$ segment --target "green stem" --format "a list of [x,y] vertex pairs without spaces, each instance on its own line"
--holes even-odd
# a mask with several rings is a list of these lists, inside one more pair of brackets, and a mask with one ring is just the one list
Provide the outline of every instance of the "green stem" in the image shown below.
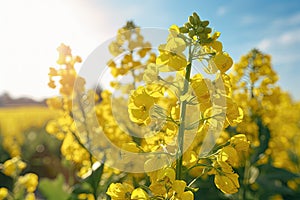
[[[177,140],[178,146],[176,160],[176,179],[178,180],[182,179],[182,166],[183,158],[184,138],[185,126],[186,114],[187,100],[183,100],[185,101],[181,102],[180,109],[180,122],[178,135]],[[191,72],[192,62],[192,57],[191,46],[189,46],[189,63],[186,68],[186,70],[184,86],[182,93],[183,94],[187,93],[189,88],[189,84]]]
[[[251,172],[249,172],[251,165],[250,159],[248,156],[245,160],[244,172],[244,176],[242,182],[242,192],[239,197],[239,199],[246,199],[247,195],[247,191],[248,189],[250,176],[249,173]],[[252,50],[253,55],[252,56],[249,61],[249,65],[250,71],[248,76],[250,77],[250,72],[254,72],[255,74],[254,61],[256,58],[256,51],[254,50]],[[249,98],[252,99],[254,99],[254,91],[255,83],[250,80],[249,79],[250,85]],[[253,116],[253,109],[252,111],[250,107],[249,110],[249,115],[251,119]]]
[[251,165],[250,161],[247,158],[246,160],[244,170],[244,174],[243,183],[242,181],[243,187],[242,194],[240,198],[242,200],[242,199],[246,199],[247,192],[249,183],[249,177],[250,179],[249,174],[251,172],[249,172]]
[[[78,91],[75,92],[78,94],[74,94],[77,96],[75,97],[78,102],[78,104],[80,111],[83,116],[84,119],[83,124],[85,128],[86,131],[87,129],[87,140],[89,143],[90,139],[89,137],[91,132],[90,129],[90,128],[86,121],[87,119],[86,113],[83,106],[79,94],[80,96],[80,92]],[[93,164],[93,156],[89,149],[83,144],[78,136],[75,132],[71,131],[72,134],[79,145],[88,152],[89,156],[90,164],[91,162],[91,168]],[[75,115],[74,117],[73,113],[70,113],[73,117],[75,121]]]
[[197,177],[192,180],[187,187],[191,187],[196,181],[204,175],[206,171],[208,171],[209,168],[204,168],[206,169],[203,169],[201,174]]

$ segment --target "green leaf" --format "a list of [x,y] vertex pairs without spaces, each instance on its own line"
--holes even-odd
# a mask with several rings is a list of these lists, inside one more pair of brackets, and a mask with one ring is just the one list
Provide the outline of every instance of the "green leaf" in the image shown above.
[[102,164],[96,169],[92,171],[91,175],[84,179],[73,187],[72,196],[73,197],[69,199],[76,199],[77,195],[82,193],[93,194],[95,198],[98,196],[98,187],[103,173],[104,165],[102,161]]
[[58,199],[63,200],[67,200],[70,196],[70,194],[64,189],[65,187],[64,185],[65,181],[63,175],[59,174],[56,178],[56,179],[51,180],[53,179],[44,178],[40,180],[39,186],[38,188],[39,190],[45,198],[45,199],[50,200],[56,200]]
[[80,195],[78,194],[84,193],[88,194],[93,193],[93,189],[92,189],[91,185],[85,182],[81,182],[83,183],[79,183],[75,185],[74,185],[73,189],[72,194],[74,196],[73,194],[75,194],[75,196]]
[[84,182],[89,183],[93,190],[93,194],[96,196],[97,196],[97,192],[98,186],[102,176],[104,168],[104,162],[102,162],[100,166],[95,170],[93,170],[91,175],[84,180]]

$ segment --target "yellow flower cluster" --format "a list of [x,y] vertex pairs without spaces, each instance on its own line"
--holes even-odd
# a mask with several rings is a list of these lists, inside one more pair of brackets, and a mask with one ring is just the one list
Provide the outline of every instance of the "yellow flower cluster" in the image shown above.
[[[59,82],[61,86],[60,91],[61,97],[50,98],[47,102],[50,108],[61,111],[61,115],[56,119],[50,121],[46,128],[47,132],[54,135],[59,139],[63,141],[61,148],[61,152],[67,159],[76,163],[79,167],[79,175],[82,176],[90,171],[92,164],[95,160],[89,151],[82,144],[88,144],[101,150],[93,153],[99,155],[103,155],[107,145],[104,140],[95,138],[100,136],[99,132],[103,132],[113,143],[120,147],[125,143],[132,141],[131,137],[124,133],[124,129],[121,128],[122,124],[115,120],[111,104],[116,103],[121,107],[127,103],[122,99],[116,99],[111,103],[111,94],[107,91],[103,91],[101,95],[102,102],[97,104],[88,111],[84,111],[79,107],[82,100],[80,95],[84,90],[84,80],[78,76],[74,66],[76,63],[81,61],[80,57],[71,55],[71,49],[63,44],[57,49],[59,52],[59,58],[57,62],[60,66],[60,69],[50,68],[50,79],[49,86],[52,87],[56,86],[53,77],[60,77]],[[111,69],[112,75],[116,77],[125,74],[129,71],[134,73],[133,85],[141,79],[141,75],[139,75],[139,68],[143,67],[142,62],[137,60],[144,59],[146,63],[150,63],[155,58],[155,54],[151,53],[149,43],[144,41],[139,29],[133,23],[129,22],[126,26],[119,30],[116,41],[112,42],[109,48],[112,54],[116,56],[124,52],[121,63],[108,62],[108,65]],[[128,93],[131,88],[120,83],[112,82],[112,86],[120,90],[124,93]],[[97,101],[97,96],[94,92],[90,91],[85,96],[90,99]],[[118,110],[118,115],[122,116],[122,110]],[[93,120],[94,114],[97,116],[97,121]],[[84,118],[84,124],[78,119]],[[141,134],[137,129],[136,134]],[[98,127],[98,122],[101,127]],[[138,51],[133,50],[138,49]]]
[[2,164],[0,169],[1,169],[4,174],[8,176],[15,177],[21,173],[26,167],[26,163],[22,161],[20,157],[13,157],[13,158],[6,161]]
[[147,193],[146,195],[145,191],[140,188],[134,189],[133,186],[127,183],[122,183],[124,184],[118,183],[112,183],[109,187],[106,193],[110,196],[112,200],[130,200],[145,199],[143,200],[149,199]]
[[38,184],[38,176],[36,174],[30,173],[25,174],[27,175],[21,176],[20,176],[17,182],[17,184],[18,184],[23,187],[26,188],[27,192],[29,193],[33,193],[35,191]]
[[149,175],[151,182],[150,186],[145,189],[149,190],[147,191],[142,188],[135,188],[131,185],[127,183],[113,183],[108,187],[107,193],[111,198],[113,200],[138,200],[161,199],[184,200],[193,200],[195,195],[190,191],[186,191],[187,185],[185,181],[181,180],[175,180],[175,170],[172,168],[164,168],[157,171],[149,173]]
[[[83,145],[80,137],[78,133],[79,123],[75,126],[74,118],[74,113],[72,113],[72,109],[78,109],[77,107],[75,108],[73,104],[76,97],[81,102],[80,95],[85,91],[85,80],[78,76],[75,68],[75,64],[81,62],[81,58],[78,56],[73,56],[70,47],[62,44],[56,49],[59,53],[59,57],[56,64],[60,65],[59,70],[52,67],[50,69],[49,76],[50,80],[48,85],[52,88],[56,88],[56,84],[53,78],[59,77],[60,88],[59,91],[61,95],[60,97],[55,97],[47,99],[47,103],[50,108],[59,112],[59,116],[55,119],[49,121],[46,127],[46,131],[50,134],[54,135],[58,139],[63,141],[61,148],[61,152],[65,157],[66,159],[71,161],[75,163],[79,171],[79,176],[82,176],[87,173],[90,169],[93,163],[93,159],[90,153],[85,149]],[[79,109],[76,113],[83,112]],[[94,95],[95,93],[91,94],[89,95]]]
[[[53,81],[53,77],[60,77],[59,81],[61,85],[60,92],[63,96],[67,97],[71,95],[73,91],[75,83],[75,81],[82,81],[84,80],[79,77],[77,77],[77,74],[75,68],[74,70],[74,65],[81,62],[81,58],[78,56],[72,56],[70,47],[67,46],[63,44],[62,44],[56,49],[59,53],[59,57],[57,61],[57,64],[61,66],[65,66],[57,70],[56,69],[52,67],[50,68],[49,77],[49,81],[48,85],[52,88],[56,88],[56,85],[54,79]],[[83,84],[79,84],[78,83],[79,87],[83,87]],[[64,102],[64,105],[68,105],[68,102]],[[81,88],[75,88],[78,89],[83,89]],[[65,101],[68,99],[64,99]]]
[[239,134],[240,135],[233,136],[229,141],[229,145],[224,147],[220,149],[216,155],[212,158],[213,162],[213,169],[208,173],[211,174],[215,174],[215,178],[214,180],[217,187],[223,192],[228,194],[232,194],[238,192],[238,188],[240,187],[238,180],[238,174],[234,173],[233,170],[232,166],[234,167],[238,167],[241,159],[239,156],[241,155],[241,152],[247,152],[249,147],[249,143],[245,135]]
[[258,136],[258,127],[256,123],[251,119],[255,115],[259,115],[266,124],[270,122],[275,115],[275,106],[278,102],[279,98],[277,98],[279,94],[278,87],[274,84],[278,81],[278,77],[271,67],[271,57],[258,51],[259,50],[254,49],[246,55],[241,58],[240,62],[234,65],[234,69],[231,75],[232,82],[235,100],[239,102],[246,116],[243,121],[237,128],[238,132],[246,134],[253,143],[253,145],[257,146],[259,145]]
[[269,148],[266,153],[269,154],[273,161],[275,166],[281,168],[285,168],[293,172],[300,173],[300,164],[294,159],[300,157],[300,149],[299,144],[300,140],[300,136],[299,134],[300,128],[298,124],[300,120],[300,104],[294,102],[288,94],[281,92],[281,94],[276,97],[281,103],[277,104],[275,109],[276,115],[272,119],[269,126],[271,133],[271,138],[269,144]]
[[185,181],[181,180],[175,180],[175,175],[176,177],[175,170],[172,168],[164,168],[157,171],[149,173],[149,175],[151,182],[149,188],[151,192],[155,197],[159,197],[163,199],[174,199],[179,200],[184,199],[189,200],[194,199],[194,194],[190,191],[185,191],[187,185]]
[[[118,33],[115,40],[111,42],[109,46],[109,50],[111,54],[115,57],[121,57],[123,60],[110,60],[107,64],[111,70],[111,74],[115,77],[121,76],[133,71],[137,71],[138,68],[143,68],[144,64],[142,60],[146,59],[146,63],[151,63],[155,60],[156,56],[151,50],[151,44],[143,39],[145,38],[141,34],[140,28],[135,25],[131,20],[125,26],[118,30]],[[138,78],[137,73],[134,78],[138,82]]]
[[1,172],[7,176],[8,176],[12,177],[15,182],[13,186],[13,193],[11,194],[9,193],[7,188],[0,188],[0,200],[5,199],[9,197],[9,199],[20,199],[31,200],[35,200],[35,195],[34,193],[37,187],[38,183],[38,177],[36,174],[32,173],[27,173],[24,175],[20,176],[21,172],[26,168],[26,163],[23,162],[20,157],[14,157],[11,159],[7,160],[2,164],[0,164],[0,168]]
[[[174,25],[170,29],[170,33],[167,39],[167,43],[160,46],[160,51],[155,64],[149,64],[146,69],[144,75],[145,86],[140,86],[131,92],[128,104],[128,110],[131,121],[143,126],[150,126],[151,130],[145,139],[145,143],[140,144],[138,149],[148,149],[144,146],[150,146],[152,150],[170,152],[180,146],[185,140],[179,142],[180,133],[187,136],[191,129],[197,133],[188,151],[183,155],[184,163],[180,163],[176,162],[176,173],[178,173],[178,165],[185,165],[191,167],[197,163],[197,156],[200,152],[201,145],[208,130],[221,130],[230,125],[234,126],[242,120],[243,116],[243,112],[232,99],[232,95],[230,77],[224,73],[232,66],[232,60],[226,53],[222,51],[222,44],[216,40],[218,33],[212,36],[208,35],[211,41],[203,46],[199,46],[203,38],[198,37],[190,39],[180,32],[181,29]],[[211,158],[211,167],[216,170],[210,174],[215,174],[215,184],[225,193],[231,194],[237,192],[238,185],[238,175],[233,172],[232,166],[238,165],[239,157],[234,145],[230,146],[226,146],[216,153],[217,157]],[[207,60],[209,64],[206,68],[206,72],[216,74],[215,79],[204,78],[201,74],[196,74],[190,78],[190,73],[193,60]],[[150,169],[159,163],[161,159],[158,157],[146,161],[145,168]],[[177,76],[164,79],[160,76],[160,72],[175,72]],[[244,135],[241,135],[236,138],[242,138],[246,150],[249,145]],[[188,59],[183,53],[187,48],[189,53]],[[178,155],[182,149],[178,149],[171,153]],[[190,115],[183,121],[182,115]],[[168,165],[165,161],[161,166]],[[193,109],[195,117],[191,114]],[[231,61],[227,62],[228,56]],[[244,145],[239,143],[237,146]],[[159,188],[165,188],[160,185]],[[234,137],[231,141],[235,141]]]
[[172,26],[170,29],[170,33],[168,38],[167,39],[167,43],[159,46],[160,53],[156,60],[156,64],[159,65],[163,65],[160,69],[161,72],[170,71],[178,71],[182,70],[186,67],[187,63],[186,57],[183,52],[185,51],[186,47],[186,43],[183,38],[178,37],[179,30],[177,26]]
[[[176,173],[174,168],[170,167],[164,167],[162,169],[148,173],[150,181],[149,187],[144,186],[142,187],[134,188],[132,184],[127,182],[121,183],[113,183],[108,187],[107,193],[113,200],[124,199],[132,200],[141,199],[160,199],[189,200],[193,200],[194,196],[193,191],[196,189],[191,187],[190,183],[188,187],[184,180],[176,180]],[[233,137],[227,142],[227,145],[220,149],[209,157],[197,159],[199,162],[190,169],[197,169],[198,172],[200,167],[202,171],[207,171],[209,175],[215,175],[215,185],[223,192],[227,194],[232,194],[237,192],[239,187],[238,174],[234,173],[232,166],[236,166],[239,164],[240,158],[242,152],[247,152],[249,147],[249,142],[244,135],[240,134]],[[206,164],[203,164],[203,160],[206,160]]]
[[[96,106],[96,112],[99,124],[102,128],[104,133],[109,139],[112,143],[121,148],[124,143],[128,143],[132,141],[132,139],[129,135],[125,133],[123,128],[121,128],[121,124],[118,123],[114,117],[111,98],[111,93],[107,90],[102,92],[101,96],[102,100],[100,104]],[[115,103],[121,106],[119,107],[121,108],[126,103],[123,99],[117,99]],[[122,109],[120,109],[118,111],[118,116],[122,117],[127,116],[122,111]],[[99,144],[96,146],[100,146],[105,148],[106,144]]]
[[[298,143],[300,142],[299,131],[300,129],[298,125],[300,113],[299,104],[294,102],[289,95],[280,88],[276,83],[278,79],[276,72],[272,69],[271,60],[271,56],[263,53],[256,49],[253,49],[246,55],[241,58],[239,62],[234,65],[234,69],[230,75],[232,82],[232,88],[234,99],[239,102],[244,112],[244,119],[236,128],[235,132],[245,134],[251,141],[252,148],[247,158],[249,163],[244,167],[245,172],[250,174],[249,170],[258,171],[257,166],[269,165],[276,168],[289,170],[290,172],[299,173],[300,171],[298,159],[300,155],[300,151]],[[259,175],[254,175],[248,180],[246,179],[242,182],[252,185],[255,191],[257,187],[254,181],[259,178]],[[291,188],[300,188],[293,186],[296,182],[292,180],[287,183],[295,183],[288,185]],[[281,198],[281,194],[276,196]]]

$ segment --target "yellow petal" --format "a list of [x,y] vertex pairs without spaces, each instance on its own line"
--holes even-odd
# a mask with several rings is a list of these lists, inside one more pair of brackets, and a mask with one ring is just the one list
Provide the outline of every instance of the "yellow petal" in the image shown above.
[[175,170],[172,168],[165,168],[160,170],[159,170],[157,175],[157,179],[159,180],[163,180],[167,178],[169,180],[167,181],[174,182],[176,174],[175,175]]
[[143,189],[139,188],[138,188],[134,190],[131,195],[131,200],[145,200],[149,199],[148,195]]
[[215,177],[214,181],[216,186],[224,193],[228,194],[232,194],[238,192],[238,186],[239,188],[238,180],[238,176],[239,175],[235,174],[230,175],[230,179],[229,177],[217,174]]
[[221,42],[219,41],[214,41],[211,45],[213,49],[214,49],[218,52],[222,52],[223,46]]
[[178,195],[181,196],[181,195],[184,191],[186,186],[186,182],[182,180],[175,180],[172,187],[173,189],[174,190],[175,190]]
[[194,200],[194,195],[191,191],[187,191],[185,192],[181,195],[181,199],[184,200]]
[[180,53],[184,51],[186,47],[186,45],[185,41],[181,38],[175,37],[176,38],[171,38],[167,43],[165,47],[166,52],[167,51],[170,51],[172,53],[176,53],[174,54]]
[[231,57],[227,54],[223,53],[218,53],[213,59],[214,62],[218,69],[223,73],[224,73],[229,69],[230,69],[233,63],[233,61]]
[[247,141],[247,137],[243,134],[239,134],[234,136],[230,139],[230,144],[238,151],[247,151],[249,147],[249,142]]
[[237,166],[239,162],[239,159],[238,154],[236,150],[236,149],[231,146],[227,146],[223,148],[222,149],[222,153],[220,153],[224,156],[223,154],[227,154],[225,156],[228,158],[226,159],[229,163],[229,164],[233,166]]

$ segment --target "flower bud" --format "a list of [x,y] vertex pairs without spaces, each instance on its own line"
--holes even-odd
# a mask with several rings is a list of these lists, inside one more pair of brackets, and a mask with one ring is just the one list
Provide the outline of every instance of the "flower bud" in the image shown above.
[[192,25],[188,22],[183,25],[188,29],[192,28]]
[[189,19],[190,24],[195,25],[196,25],[195,20],[193,17],[194,16],[189,16],[188,21]]
[[198,34],[199,33],[203,31],[205,29],[202,27],[200,25],[197,29]]
[[209,21],[206,20],[201,22],[201,26],[205,27],[208,26],[209,22]]
[[189,37],[193,38],[194,34],[195,36],[195,31],[193,30],[191,30],[188,35],[189,35]]
[[205,33],[211,33],[212,31],[212,29],[208,27],[207,26],[204,30]]
[[180,33],[188,33],[189,31],[189,29],[185,27],[180,27],[179,29]]
[[200,24],[201,22],[200,18],[196,12],[194,12],[193,15],[192,15],[196,23],[196,24]]

